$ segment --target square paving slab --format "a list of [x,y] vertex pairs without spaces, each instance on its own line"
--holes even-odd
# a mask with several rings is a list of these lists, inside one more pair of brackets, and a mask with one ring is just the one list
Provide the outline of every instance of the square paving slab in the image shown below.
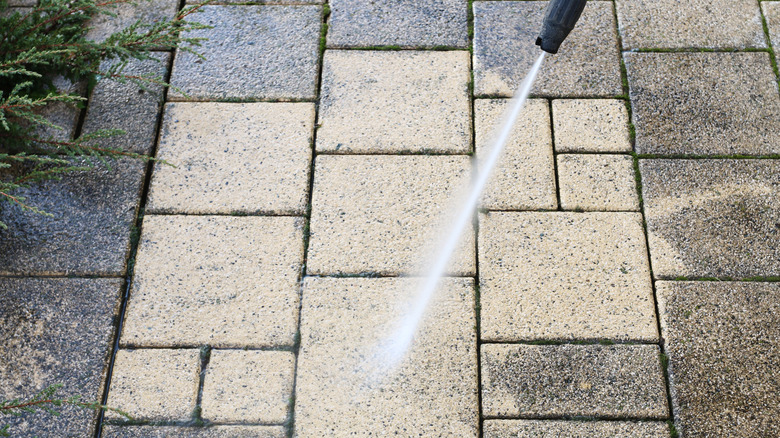
[[654,341],[658,339],[651,282],[641,215],[636,213],[494,212],[480,215],[479,247],[481,314],[481,336],[483,340],[494,341],[585,339],[608,339]]
[[271,346],[292,345],[297,326],[299,281],[303,252],[302,219],[290,217],[146,216],[135,268],[135,275],[121,339],[123,345],[140,346],[196,346],[205,344],[218,347]]
[[737,282],[658,282],[657,287],[661,325],[669,361],[669,375],[677,427],[683,436],[692,438],[721,436],[738,438],[780,436],[780,416],[778,368],[780,361],[780,283]]
[[618,155],[562,154],[557,156],[558,174],[560,189],[561,207],[566,210],[607,211],[639,211],[639,202],[634,170],[633,159],[630,155]]
[[644,154],[738,154],[755,155],[780,153],[780,138],[777,134],[777,128],[780,124],[780,97],[775,76],[767,53],[625,53],[633,112],[633,122],[636,128],[636,152]]
[[[122,3],[104,9],[117,15],[115,16],[100,14],[96,15],[88,24],[90,28],[86,35],[86,39],[103,43],[111,34],[124,30],[139,21],[145,24],[151,24],[165,20],[169,21],[174,18],[179,8],[179,0],[146,0],[138,3]],[[142,27],[137,30],[136,34],[142,34],[148,31],[148,27]]]
[[729,277],[780,276],[780,162],[775,160],[639,160],[643,183],[643,196],[650,251],[654,274],[657,278],[672,279],[679,276],[694,277]]
[[551,438],[556,437],[565,438],[670,438],[669,428],[666,423],[657,422],[599,421],[565,421],[543,420],[486,420],[483,427],[483,437],[488,438]]
[[149,212],[222,213],[252,213],[303,214],[306,210],[312,151],[312,139],[314,119],[314,105],[310,103],[176,103],[167,105],[157,157],[177,167],[156,162],[149,197]]
[[[548,1],[480,1],[473,4],[474,16],[474,78],[476,95],[497,95],[507,97],[512,96],[540,53],[540,48],[535,44]],[[532,91],[532,95],[551,96],[612,96],[622,94],[620,63],[612,1],[591,1],[587,5],[576,27],[562,45],[558,54],[547,56]]]
[[318,48],[322,10],[321,6],[232,5],[228,6],[204,6],[201,13],[193,15],[192,20],[214,27],[186,33],[186,37],[206,38],[196,50],[204,55],[205,61],[191,53],[177,51],[170,84],[180,89],[186,96],[171,89],[169,96],[172,100],[279,99],[314,99],[318,66]]
[[294,435],[298,437],[400,435],[478,437],[477,361],[473,280],[447,278],[441,282],[407,354],[398,361],[379,346],[386,345],[402,316],[408,312],[420,282],[414,279],[384,278],[365,279],[307,278],[304,284],[301,332],[301,347],[298,363]]
[[471,149],[471,128],[468,86],[469,78],[468,51],[337,51],[325,51],[317,144],[317,151],[344,153],[429,152],[468,153]]
[[762,1],[761,4],[763,14],[766,20],[770,38],[773,46],[774,47],[780,46],[780,3],[769,1]]
[[555,152],[632,152],[632,147],[629,132],[629,119],[625,101],[616,99],[557,99],[552,101],[553,122],[555,137]]
[[248,438],[287,438],[286,432],[282,426],[221,426],[199,427],[159,426],[120,426],[111,425],[104,426],[102,436],[108,438]]

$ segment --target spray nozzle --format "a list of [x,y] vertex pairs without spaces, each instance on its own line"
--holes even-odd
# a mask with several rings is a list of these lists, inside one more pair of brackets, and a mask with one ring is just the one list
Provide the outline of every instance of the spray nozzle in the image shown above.
[[542,29],[536,41],[536,45],[540,46],[542,50],[552,54],[557,53],[559,47],[574,27],[582,12],[586,4],[586,0],[551,0],[548,5],[542,27]]

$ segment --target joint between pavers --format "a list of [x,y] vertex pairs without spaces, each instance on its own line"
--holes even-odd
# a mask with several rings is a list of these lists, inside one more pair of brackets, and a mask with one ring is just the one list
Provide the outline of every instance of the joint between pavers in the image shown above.
[[[576,415],[522,415],[518,416],[484,416],[484,420],[537,420],[560,421],[578,421],[621,422],[625,421],[638,422],[649,422],[666,421],[668,417],[655,417],[651,416],[645,417],[621,416],[598,416]],[[489,0],[493,2],[498,0]]]

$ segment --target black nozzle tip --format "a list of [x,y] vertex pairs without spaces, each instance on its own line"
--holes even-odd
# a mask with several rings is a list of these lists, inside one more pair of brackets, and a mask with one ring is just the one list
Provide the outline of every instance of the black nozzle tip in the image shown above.
[[553,54],[557,53],[561,43],[556,44],[548,40],[544,40],[540,37],[537,37],[535,44],[541,47],[542,50],[548,53]]

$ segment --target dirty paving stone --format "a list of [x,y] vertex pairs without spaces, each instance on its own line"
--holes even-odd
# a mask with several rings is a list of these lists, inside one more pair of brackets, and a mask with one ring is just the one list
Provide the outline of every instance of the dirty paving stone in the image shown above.
[[[98,42],[103,42],[114,33],[124,30],[139,21],[145,24],[152,24],[165,20],[169,21],[173,19],[178,11],[179,0],[144,0],[139,2],[116,4],[104,9],[117,15],[97,14],[87,25],[89,29],[86,35],[86,39]],[[140,27],[135,34],[142,34],[147,31],[148,27]]]
[[780,47],[780,3],[769,1],[761,1],[761,7],[766,20],[769,32],[769,36],[773,47]]
[[625,101],[616,99],[554,99],[552,103],[553,123],[555,138],[555,151],[559,153],[564,152],[632,152],[632,147],[629,132],[629,119]]
[[561,154],[556,156],[560,189],[561,207],[565,210],[604,211],[639,211],[639,201],[635,178],[633,159],[630,155],[613,155],[599,154],[595,155],[577,154]]
[[656,421],[566,421],[544,420],[485,420],[483,428],[483,438],[551,438],[555,437],[564,438],[628,438],[670,438],[670,431],[667,423]]
[[197,427],[163,426],[135,426],[107,425],[103,427],[102,437],[109,438],[245,438],[249,437],[256,438],[283,438],[287,437],[284,427],[280,426],[219,426]]
[[[0,400],[29,399],[50,385],[63,384],[56,397],[65,398],[78,395],[85,402],[97,402],[101,400],[114,333],[114,323],[118,315],[120,298],[124,289],[122,279],[66,279],[0,278],[0,383]],[[59,417],[44,413],[26,413],[20,417],[4,416],[0,424],[10,426],[10,436],[35,436],[43,438],[69,436],[91,436],[96,426],[97,413],[91,410],[70,406],[61,406]]]
[[742,438],[780,436],[780,406],[777,401],[780,388],[777,365],[780,361],[780,283],[741,282],[657,282],[657,288],[661,326],[669,359],[669,376],[676,426],[682,435],[689,438],[723,436]]

